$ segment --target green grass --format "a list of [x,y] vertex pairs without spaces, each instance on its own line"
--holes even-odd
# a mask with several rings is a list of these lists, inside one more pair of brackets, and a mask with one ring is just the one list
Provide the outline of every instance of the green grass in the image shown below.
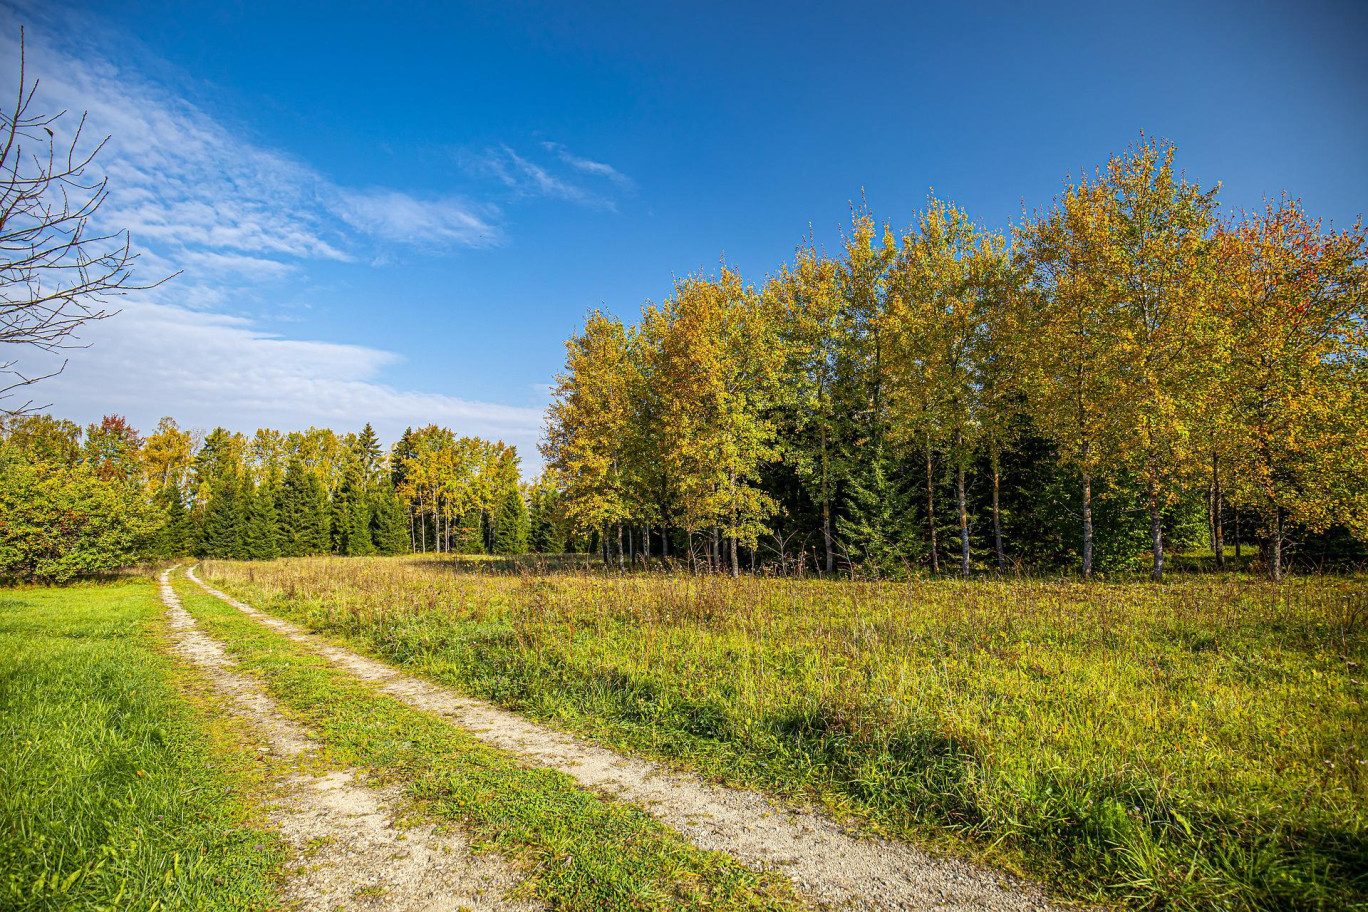
[[276,907],[275,873],[284,851],[275,837],[258,829],[253,810],[236,795],[254,785],[250,775],[215,746],[232,733],[216,728],[209,705],[181,695],[201,683],[158,651],[162,610],[154,584],[144,579],[58,588],[0,588],[0,907],[9,910],[234,910]]
[[568,910],[639,910],[690,909],[784,910],[798,907],[786,882],[773,875],[757,873],[723,855],[698,850],[637,807],[602,798],[577,786],[567,774],[525,766],[514,756],[481,744],[477,739],[431,715],[413,709],[328,666],[321,658],[258,624],[181,579],[176,586],[184,604],[210,635],[226,644],[244,670],[259,677],[281,706],[316,732],[325,749],[322,764],[363,767],[380,780],[401,782],[429,817],[459,825],[483,846],[498,848],[523,870],[534,893],[552,908]]
[[723,780],[760,785],[860,816],[873,826],[1025,870],[1076,896],[1144,908],[1260,910],[1368,908],[1368,686],[1368,581],[1363,577],[1296,579],[1279,586],[1240,576],[1189,577],[1161,587],[1126,581],[1087,584],[1065,581],[874,583],[571,574],[505,576],[403,558],[208,565],[204,575],[258,606],[341,638],[431,678],[618,745],[680,762]]

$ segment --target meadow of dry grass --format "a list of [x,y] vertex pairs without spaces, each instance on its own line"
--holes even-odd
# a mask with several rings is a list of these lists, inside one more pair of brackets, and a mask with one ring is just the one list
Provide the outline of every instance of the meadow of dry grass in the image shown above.
[[319,558],[257,563],[208,562],[204,576],[260,607],[346,639],[420,673],[542,719],[727,780],[757,784],[862,817],[869,825],[1027,870],[1079,896],[1170,908],[1347,908],[1368,902],[1368,726],[1363,665],[1368,659],[1368,581],[1363,576],[1292,579],[1278,586],[1243,576],[1193,576],[1159,587],[1140,582],[1078,583],[1064,580],[863,582],[563,571],[487,561]]

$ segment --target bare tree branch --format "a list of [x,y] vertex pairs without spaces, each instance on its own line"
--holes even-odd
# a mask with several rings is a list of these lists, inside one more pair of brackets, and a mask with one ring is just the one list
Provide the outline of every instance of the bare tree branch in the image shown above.
[[[83,113],[69,142],[59,142],[54,128],[67,113],[45,114],[33,111],[39,80],[26,80],[24,36],[21,28],[19,87],[13,108],[0,112],[0,345],[23,346],[45,352],[85,347],[77,342],[76,331],[87,322],[105,319],[119,312],[108,308],[107,299],[134,290],[146,290],[162,283],[139,285],[132,281],[134,260],[128,231],[101,234],[90,223],[108,197],[107,178],[93,174],[93,162],[108,141],[107,136],[87,151],[81,148],[87,120]],[[17,356],[0,361],[0,414],[32,411],[32,400],[16,408],[5,404],[18,390],[61,373],[67,363],[49,373],[29,375],[20,371]]]

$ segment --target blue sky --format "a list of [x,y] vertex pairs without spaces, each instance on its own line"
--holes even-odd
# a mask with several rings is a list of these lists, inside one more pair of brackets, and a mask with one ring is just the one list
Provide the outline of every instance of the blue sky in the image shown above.
[[118,411],[145,429],[166,413],[191,426],[356,428],[369,419],[390,440],[408,424],[435,423],[516,443],[533,471],[541,411],[566,338],[595,305],[631,317],[644,300],[664,298],[675,275],[715,267],[722,256],[756,281],[780,265],[810,228],[832,246],[861,192],[879,218],[906,225],[931,187],[997,228],[1050,201],[1066,175],[1092,169],[1145,132],[1173,140],[1190,179],[1223,183],[1226,207],[1253,207],[1286,189],[1317,215],[1344,226],[1368,207],[1368,3],[942,4],[360,4],[105,2],[86,5],[23,4],[0,7],[0,75],[13,80],[17,25],[29,28],[29,65],[50,105],[89,111],[94,129],[113,136],[103,160],[114,190],[103,216],[111,227],[130,227],[147,277],[182,270],[171,283],[125,300],[123,314],[88,330],[66,373],[40,390],[54,412],[87,421]]

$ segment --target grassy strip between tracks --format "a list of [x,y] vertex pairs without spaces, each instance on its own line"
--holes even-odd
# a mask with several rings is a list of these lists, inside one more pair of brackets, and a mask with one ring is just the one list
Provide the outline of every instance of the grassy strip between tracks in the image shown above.
[[553,908],[572,910],[733,909],[781,910],[801,907],[786,881],[774,875],[758,873],[721,854],[701,851],[636,807],[603,798],[580,787],[565,773],[524,766],[516,756],[484,745],[460,729],[376,692],[372,687],[330,667],[323,660],[178,578],[175,586],[186,608],[210,635],[224,643],[246,671],[259,677],[276,700],[318,736],[327,762],[360,766],[383,780],[400,782],[434,819],[459,825],[476,839],[479,846],[497,848],[521,867],[534,894]]

